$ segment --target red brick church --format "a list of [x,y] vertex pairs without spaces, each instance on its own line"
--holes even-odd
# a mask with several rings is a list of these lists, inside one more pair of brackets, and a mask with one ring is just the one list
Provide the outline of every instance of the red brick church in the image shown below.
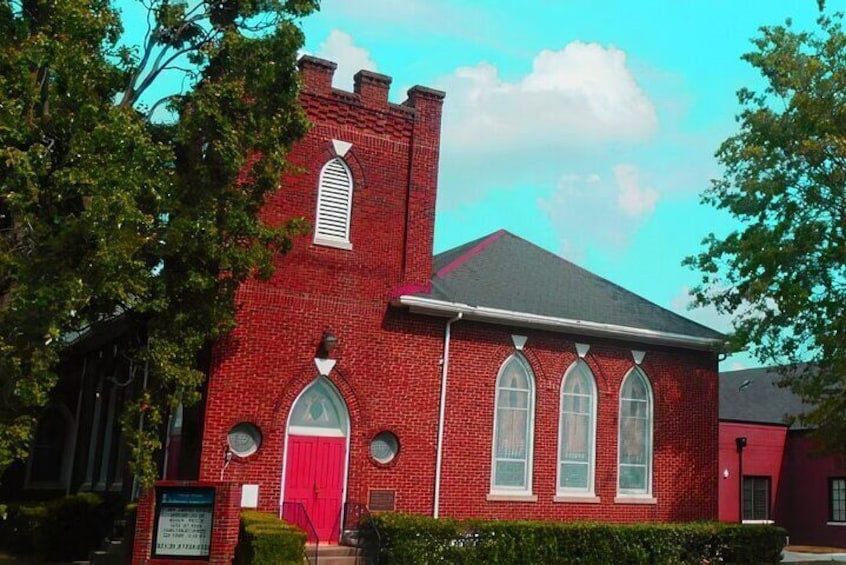
[[333,63],[306,56],[300,61],[303,83],[301,101],[314,127],[291,152],[291,161],[307,172],[286,178],[263,212],[269,223],[300,215],[311,221],[314,234],[297,242],[292,252],[278,260],[278,270],[270,281],[245,284],[238,293],[238,330],[214,348],[208,384],[199,479],[242,482],[244,504],[275,512],[294,505],[307,513],[321,541],[337,542],[344,503],[437,516],[632,521],[683,521],[717,519],[718,447],[717,355],[724,336],[647,301],[503,230],[432,257],[443,92],[416,86],[402,105],[389,102],[390,77],[362,70],[356,75],[354,93],[332,89]]
[[[654,304],[508,232],[499,231],[432,257],[443,92],[415,85],[402,105],[389,102],[390,77],[362,70],[356,75],[354,93],[332,89],[333,63],[308,56],[300,60],[303,88],[300,100],[314,127],[291,151],[290,160],[304,172],[284,178],[262,212],[268,223],[299,216],[309,219],[314,233],[297,241],[269,281],[249,281],[238,292],[237,330],[213,348],[203,410],[171,416],[163,476],[239,485],[240,505],[310,520],[320,542],[339,542],[345,508],[403,511],[439,517],[615,521],[692,521],[718,518],[718,356],[724,336]],[[114,334],[133,344],[144,336],[115,329],[106,336],[80,338],[64,380],[37,431],[30,461],[16,470],[20,493],[93,491],[131,496],[131,482],[123,471],[126,454],[117,422],[123,400],[145,373],[122,356]]]

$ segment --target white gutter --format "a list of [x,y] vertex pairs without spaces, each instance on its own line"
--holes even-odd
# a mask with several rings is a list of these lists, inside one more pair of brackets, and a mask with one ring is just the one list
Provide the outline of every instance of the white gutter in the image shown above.
[[441,474],[446,401],[451,331],[451,325],[455,322],[461,320],[463,316],[463,312],[458,312],[456,316],[447,321],[445,329],[442,368],[440,399],[436,459],[434,494],[433,517],[438,519],[439,513]]
[[725,349],[725,341],[718,338],[706,338],[674,333],[603,323],[564,318],[471,305],[455,302],[451,302],[410,295],[403,295],[391,300],[394,306],[409,307],[412,312],[441,316],[463,315],[464,319],[569,332],[594,336],[630,340],[719,352]]

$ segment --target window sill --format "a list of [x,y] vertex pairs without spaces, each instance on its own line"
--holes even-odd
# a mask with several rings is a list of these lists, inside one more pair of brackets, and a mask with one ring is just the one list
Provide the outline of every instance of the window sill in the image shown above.
[[614,502],[616,504],[632,504],[639,505],[637,504],[648,505],[654,505],[658,502],[656,498],[648,496],[622,495],[615,497]]
[[497,502],[537,502],[537,495],[529,494],[525,494],[493,493],[489,493],[486,497],[486,501]]
[[66,490],[66,485],[60,482],[27,482],[24,486],[24,490]]
[[555,495],[552,502],[559,503],[591,504],[599,504],[601,501],[600,497],[591,495],[575,495],[571,494],[569,495]]
[[759,525],[763,524],[765,525],[774,524],[774,520],[742,520],[742,524]]
[[846,522],[834,522],[830,521],[825,524],[828,526],[833,526],[846,527]]
[[347,241],[333,240],[319,237],[315,237],[312,244],[320,246],[336,248],[346,250],[352,250],[352,244]]

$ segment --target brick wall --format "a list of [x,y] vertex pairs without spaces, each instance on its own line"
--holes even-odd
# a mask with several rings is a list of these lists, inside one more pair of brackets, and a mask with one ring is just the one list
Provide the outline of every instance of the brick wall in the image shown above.
[[814,439],[808,431],[792,430],[787,435],[784,456],[782,463],[782,485],[778,493],[775,514],[776,522],[787,529],[792,544],[801,544],[837,547],[846,547],[846,525],[830,523],[830,479],[846,477],[846,461],[835,456],[822,456]]
[[[712,355],[618,343],[514,328],[459,322],[454,324],[450,360],[441,509],[443,515],[462,517],[574,519],[625,521],[685,521],[717,518],[717,385],[716,364]],[[529,337],[522,353],[530,364],[535,377],[535,413],[533,471],[533,494],[537,496],[537,502],[487,501],[490,485],[496,376],[502,363],[515,351],[510,334],[515,333]],[[595,487],[599,503],[555,502],[560,390],[562,379],[569,366],[577,360],[575,342],[591,344],[585,360],[595,377],[597,388],[596,474]],[[652,505],[615,503],[617,479],[617,441],[619,394],[623,378],[634,366],[631,349],[647,351],[641,367],[651,382],[654,398],[653,497],[658,501]]]

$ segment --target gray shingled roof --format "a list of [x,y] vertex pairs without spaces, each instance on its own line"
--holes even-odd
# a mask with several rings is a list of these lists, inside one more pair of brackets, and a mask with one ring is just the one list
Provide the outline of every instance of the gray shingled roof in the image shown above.
[[795,418],[810,408],[788,388],[784,388],[777,386],[781,378],[776,368],[757,368],[721,373],[719,377],[719,416],[721,420],[727,420],[754,423],[790,425],[790,429],[802,429],[802,425]]
[[433,299],[489,308],[661,332],[706,339],[724,340],[724,335],[657,305],[621,287],[504,230],[492,234],[435,256],[431,293],[415,295]]

